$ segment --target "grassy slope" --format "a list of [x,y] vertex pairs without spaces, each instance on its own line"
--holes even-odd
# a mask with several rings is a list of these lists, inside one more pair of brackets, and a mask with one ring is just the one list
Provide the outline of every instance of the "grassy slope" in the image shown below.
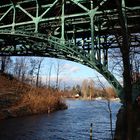
[[14,78],[10,77],[5,74],[1,74],[0,77],[0,119],[4,118],[15,117],[26,115],[36,114],[41,113],[48,113],[56,111],[56,110],[65,109],[67,108],[66,104],[63,101],[61,97],[61,93],[57,91],[51,89],[41,88],[36,88],[18,81]]

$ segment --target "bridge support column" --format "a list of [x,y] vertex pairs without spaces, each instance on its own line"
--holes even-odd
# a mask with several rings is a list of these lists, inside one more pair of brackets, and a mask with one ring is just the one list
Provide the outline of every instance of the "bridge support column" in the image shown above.
[[16,11],[14,3],[13,6],[13,18],[12,29],[12,33],[16,32],[15,31],[15,21]]
[[95,55],[94,44],[94,20],[95,12],[96,12],[93,8],[93,1],[91,1],[91,8],[89,16],[90,14],[90,19],[91,33],[91,51],[90,56],[91,54],[91,60],[94,60],[95,59]]
[[65,35],[64,37],[65,31],[65,0],[62,0],[62,9],[61,22],[61,40],[62,40],[61,44],[64,44],[65,42]]
[[36,18],[34,19],[35,25],[35,33],[39,32],[38,31],[38,27],[39,19],[38,14],[39,16],[39,5],[37,0],[36,1]]

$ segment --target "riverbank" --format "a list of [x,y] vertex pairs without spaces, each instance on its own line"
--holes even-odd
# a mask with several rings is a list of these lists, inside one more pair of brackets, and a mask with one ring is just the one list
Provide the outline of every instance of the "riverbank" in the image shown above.
[[[126,119],[126,117],[124,117],[125,113],[125,108],[122,106],[119,111],[117,115],[116,127],[115,131],[115,135],[114,140],[121,140],[125,138],[123,138],[125,135],[125,130],[124,119]],[[140,104],[135,104],[133,107],[132,111],[133,115],[133,135],[134,133],[133,137],[133,140],[140,140],[140,119],[139,121],[140,117]]]
[[44,88],[37,88],[27,84],[25,84],[19,81],[14,78],[10,78],[6,75],[0,75],[0,119],[4,119],[7,118],[24,116],[29,115],[44,113],[50,113],[59,110],[66,109],[67,107],[66,103],[64,101],[61,97],[61,92],[57,90]]

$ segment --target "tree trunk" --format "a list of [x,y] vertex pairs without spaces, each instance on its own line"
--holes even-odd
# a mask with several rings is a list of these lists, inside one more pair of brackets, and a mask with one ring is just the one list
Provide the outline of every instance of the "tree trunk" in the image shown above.
[[50,85],[51,81],[51,75],[52,69],[52,65],[51,63],[49,70],[49,78],[48,85],[49,89],[50,87],[51,83]]
[[4,73],[5,71],[5,59],[2,58],[1,67],[1,73]]
[[36,82],[36,87],[40,86],[39,85],[39,80],[40,70],[43,59],[41,59],[40,61],[39,59],[38,69],[37,69]]
[[121,0],[116,0],[117,7],[119,12],[119,16],[120,22],[122,33],[121,32],[122,40],[122,46],[121,44],[120,48],[122,55],[124,71],[123,73],[124,89],[124,106],[125,110],[124,113],[124,117],[123,128],[124,132],[122,136],[122,139],[125,140],[133,140],[133,122],[132,105],[132,87],[131,78],[132,80],[131,73],[130,56],[130,42],[128,33],[127,24],[127,19],[125,13],[124,7],[123,6],[122,8],[122,3],[125,4],[123,3],[126,1],[122,0],[122,2],[121,4],[120,1]]
[[129,59],[129,55],[126,53],[127,54],[123,53],[123,59],[124,71],[123,75],[124,81],[124,105],[125,109],[124,116],[124,122],[125,132],[124,139],[129,140],[133,140],[133,121],[132,106],[132,89],[131,78],[130,74],[131,76],[130,64]]
[[2,56],[1,59],[1,71],[0,69],[1,73],[4,73],[6,70],[7,65],[9,60],[10,60],[10,57],[4,56]]

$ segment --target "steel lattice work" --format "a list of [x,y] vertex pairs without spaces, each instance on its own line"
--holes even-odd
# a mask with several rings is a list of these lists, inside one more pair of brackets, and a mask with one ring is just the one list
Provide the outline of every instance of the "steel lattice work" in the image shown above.
[[[108,69],[108,49],[113,48],[117,48],[121,47],[122,43],[122,38],[119,13],[120,12],[116,3],[111,0],[4,0],[0,2],[0,56],[41,56],[52,57],[70,60],[83,64],[96,70],[103,75],[116,90],[120,98],[122,98],[121,92],[122,88],[120,84],[111,73]],[[133,2],[130,0],[121,0],[121,7],[119,7],[122,11],[122,16],[126,21],[129,34],[130,38],[131,47],[134,48],[139,49],[140,45],[140,0],[133,0]]]

